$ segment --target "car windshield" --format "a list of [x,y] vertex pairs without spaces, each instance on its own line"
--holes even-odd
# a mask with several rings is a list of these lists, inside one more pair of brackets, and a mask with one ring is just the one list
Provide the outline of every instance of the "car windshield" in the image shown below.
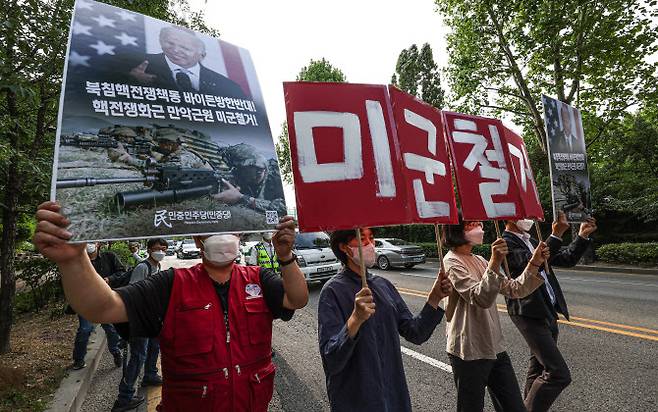
[[412,244],[408,242],[401,239],[393,238],[391,239],[387,239],[386,241],[391,244],[397,246],[406,245],[410,245]]
[[295,249],[305,249],[322,248],[329,247],[329,237],[326,233],[322,232],[315,232],[311,233],[297,233],[295,240]]

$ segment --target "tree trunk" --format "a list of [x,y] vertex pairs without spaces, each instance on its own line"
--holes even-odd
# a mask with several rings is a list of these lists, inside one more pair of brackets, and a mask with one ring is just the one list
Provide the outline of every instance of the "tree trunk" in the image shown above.
[[0,355],[10,352],[10,337],[13,320],[13,304],[15,293],[15,270],[14,266],[15,256],[17,220],[18,215],[17,210],[17,199],[20,188],[19,183],[16,179],[17,173],[17,160],[15,157],[10,161],[7,173],[4,201],[5,208],[2,219],[2,244],[0,250]]

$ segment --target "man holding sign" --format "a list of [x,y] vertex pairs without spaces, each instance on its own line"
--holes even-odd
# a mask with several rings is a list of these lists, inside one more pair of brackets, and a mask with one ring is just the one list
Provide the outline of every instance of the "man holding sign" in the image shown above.
[[327,389],[332,411],[412,411],[401,355],[400,335],[410,342],[418,345],[428,340],[443,317],[444,311],[439,306],[439,302],[451,292],[450,282],[442,271],[438,276],[428,295],[426,304],[417,316],[413,316],[397,290],[387,279],[366,272],[368,287],[361,287],[359,251],[359,242],[361,242],[363,262],[367,268],[375,265],[374,235],[370,228],[361,228],[361,239],[357,239],[354,230],[341,230],[331,233],[331,246],[334,253],[344,266],[344,270],[333,277],[321,290],[318,308],[318,328],[320,352],[326,377]]

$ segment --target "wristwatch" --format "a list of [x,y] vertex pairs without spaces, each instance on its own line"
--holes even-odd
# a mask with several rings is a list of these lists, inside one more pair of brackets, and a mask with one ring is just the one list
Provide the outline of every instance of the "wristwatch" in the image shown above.
[[297,257],[295,253],[292,253],[292,257],[289,260],[283,261],[277,257],[277,261],[278,261],[280,267],[286,266],[296,261]]

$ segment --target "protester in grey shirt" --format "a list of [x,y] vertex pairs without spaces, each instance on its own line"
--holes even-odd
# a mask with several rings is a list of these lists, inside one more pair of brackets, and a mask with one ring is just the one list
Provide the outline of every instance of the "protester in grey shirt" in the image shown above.
[[[136,336],[130,336],[129,340],[130,350],[130,359],[124,371],[119,387],[119,394],[112,411],[117,412],[133,409],[138,404],[144,401],[142,396],[135,396],[135,384],[143,364],[145,370],[141,385],[144,387],[149,386],[162,386],[162,378],[158,375],[157,360],[160,352],[159,343],[156,338],[148,338]],[[131,284],[138,282],[160,271],[160,262],[165,257],[168,244],[167,240],[162,238],[148,239],[147,246],[148,258],[140,262],[133,268],[130,280]]]

